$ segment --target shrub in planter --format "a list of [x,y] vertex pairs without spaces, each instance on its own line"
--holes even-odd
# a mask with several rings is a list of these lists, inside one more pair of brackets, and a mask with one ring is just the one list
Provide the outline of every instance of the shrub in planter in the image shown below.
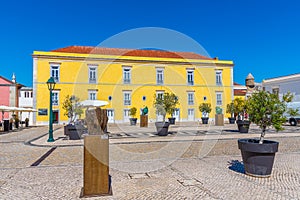
[[156,109],[156,113],[162,115],[163,117],[163,121],[161,122],[157,122],[155,123],[157,130],[158,135],[163,136],[169,135],[168,134],[168,128],[170,124],[169,122],[165,122],[165,118],[167,113],[171,115],[174,111],[179,103],[178,97],[175,94],[166,92],[161,96],[159,94],[158,96],[154,95],[154,106]]
[[274,161],[275,154],[278,150],[279,143],[275,141],[268,140],[264,140],[265,133],[267,128],[271,126],[275,128],[278,131],[283,129],[282,125],[286,120],[283,114],[286,110],[286,104],[284,103],[291,101],[292,97],[289,93],[283,96],[283,100],[279,99],[278,95],[263,91],[258,91],[260,92],[255,93],[247,100],[248,112],[250,117],[250,121],[258,125],[262,129],[260,139],[238,139],[238,146],[241,151],[243,161],[246,174],[259,177],[269,177],[271,174]]
[[136,107],[132,107],[132,109],[131,107],[129,111],[131,118],[129,119],[130,121],[130,125],[136,125],[137,121],[137,118],[135,118],[137,110],[137,108]]
[[29,125],[29,118],[26,118],[25,121],[25,127],[28,127]]
[[246,119],[245,118],[246,112],[248,116],[247,109],[247,105],[245,100],[240,98],[235,98],[233,102],[235,116],[238,118],[236,122],[238,127],[239,132],[242,133],[248,133],[250,125],[250,121]]
[[226,113],[230,114],[229,121],[230,124],[234,124],[235,122],[235,117],[234,113],[235,111],[234,106],[234,102],[230,102],[232,103],[227,104],[226,109]]
[[14,120],[16,130],[18,127],[19,129],[19,125],[20,121],[18,117],[16,116]]
[[209,113],[213,110],[211,108],[211,104],[209,103],[201,103],[199,106],[199,111],[202,112],[202,117],[201,117],[203,125],[204,124],[208,124],[209,117]]

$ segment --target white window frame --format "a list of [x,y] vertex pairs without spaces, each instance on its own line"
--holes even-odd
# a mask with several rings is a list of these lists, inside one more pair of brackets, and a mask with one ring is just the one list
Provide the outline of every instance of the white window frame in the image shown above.
[[222,70],[216,70],[216,85],[222,85]]
[[216,92],[216,105],[218,106],[222,106],[223,104],[223,92]]
[[131,91],[123,91],[123,102],[125,106],[130,106],[131,104]]
[[188,105],[194,105],[194,92],[189,92],[187,93],[188,99]]
[[156,91],[156,99],[158,97],[163,98],[163,96],[165,92],[166,91]]
[[50,76],[53,77],[56,83],[60,81],[60,64],[54,63],[50,63]]
[[88,65],[89,69],[88,75],[89,79],[89,83],[96,83],[97,81],[97,73],[98,69],[97,65]]
[[188,69],[187,72],[187,85],[194,85],[194,70]]
[[164,68],[156,68],[156,83],[159,85],[163,85],[164,83]]
[[131,82],[131,66],[123,66],[123,83],[126,84],[130,84]]
[[88,93],[89,96],[88,97],[89,100],[97,100],[97,90],[89,90]]
[[59,92],[57,91],[53,91],[52,94],[52,105],[57,106],[59,105]]

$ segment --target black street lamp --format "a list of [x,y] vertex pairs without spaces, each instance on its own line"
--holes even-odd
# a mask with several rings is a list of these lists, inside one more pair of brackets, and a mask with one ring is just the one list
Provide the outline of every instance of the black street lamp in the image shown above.
[[47,82],[47,85],[50,92],[50,98],[49,115],[49,137],[47,141],[48,142],[54,142],[53,133],[53,119],[52,102],[52,90],[54,90],[55,86],[55,81],[53,77],[50,77]]

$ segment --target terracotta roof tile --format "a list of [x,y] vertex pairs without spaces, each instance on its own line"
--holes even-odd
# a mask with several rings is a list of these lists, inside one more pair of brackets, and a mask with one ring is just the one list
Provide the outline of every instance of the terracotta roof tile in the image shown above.
[[213,60],[213,58],[211,58],[198,54],[191,52],[176,52],[157,50],[147,50],[133,49],[111,48],[96,47],[86,46],[69,46],[67,47],[61,48],[51,51],[54,52],[74,53],[89,54],[96,54],[107,55],[128,56],[132,56],[149,57],[170,58],[177,58],[192,59],[196,59]]

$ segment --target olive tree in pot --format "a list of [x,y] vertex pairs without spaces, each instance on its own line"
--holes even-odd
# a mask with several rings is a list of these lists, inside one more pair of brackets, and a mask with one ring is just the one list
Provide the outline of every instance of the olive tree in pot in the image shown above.
[[161,122],[155,122],[155,124],[157,131],[158,135],[163,136],[169,135],[168,134],[168,130],[170,123],[165,121],[166,114],[172,114],[174,110],[179,103],[179,101],[176,95],[172,93],[165,92],[163,95],[157,95],[159,96],[154,95],[154,106],[156,109],[156,113],[163,116],[163,121]]
[[230,124],[234,124],[235,123],[235,119],[234,115],[235,117],[234,113],[235,109],[234,108],[234,102],[230,102],[232,103],[227,104],[226,111],[226,113],[230,114],[230,117],[228,119]]
[[130,121],[130,125],[136,125],[137,121],[137,118],[135,118],[137,110],[137,108],[136,107],[132,107],[132,109],[131,107],[129,111],[131,118],[129,119]]
[[201,117],[203,125],[204,124],[208,124],[209,117],[209,113],[210,113],[212,109],[211,108],[211,104],[209,103],[201,103],[199,106],[199,111],[202,112],[202,117]]
[[245,119],[245,116],[247,112],[247,105],[245,100],[241,98],[237,98],[233,100],[235,116],[238,118],[236,122],[238,127],[239,132],[242,133],[248,133],[250,125],[250,121],[247,119]]
[[70,139],[80,139],[84,129],[83,125],[75,125],[75,120],[79,117],[80,117],[83,112],[82,107],[81,107],[79,102],[79,98],[73,95],[67,95],[65,98],[64,102],[63,100],[62,108],[65,110],[64,115],[68,117],[69,121],[67,125],[65,126],[64,127],[64,134],[68,136],[69,136]]
[[279,99],[278,95],[263,91],[258,91],[260,92],[255,93],[247,100],[248,112],[250,117],[250,121],[258,125],[262,129],[260,139],[238,139],[238,146],[241,151],[243,161],[246,174],[258,177],[269,177],[271,174],[275,156],[275,154],[278,150],[278,142],[269,140],[264,140],[265,133],[267,128],[271,126],[275,128],[278,131],[283,129],[282,125],[286,120],[283,114],[286,110],[286,106],[285,102],[291,101],[292,97],[289,93],[283,96],[282,100]]

